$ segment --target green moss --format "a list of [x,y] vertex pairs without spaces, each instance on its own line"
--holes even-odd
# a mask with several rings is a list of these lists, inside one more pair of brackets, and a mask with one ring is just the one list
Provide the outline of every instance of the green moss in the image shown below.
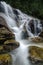
[[31,46],[30,45],[29,50],[30,55],[29,55],[32,62],[34,62],[34,63],[38,61],[42,61],[43,63],[43,48],[42,48],[35,46]]

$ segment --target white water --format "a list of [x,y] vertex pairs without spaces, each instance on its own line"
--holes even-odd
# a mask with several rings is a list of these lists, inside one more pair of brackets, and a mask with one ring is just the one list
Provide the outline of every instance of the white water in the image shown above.
[[[39,33],[35,32],[37,31],[36,27],[37,27],[39,27],[37,28],[41,30],[42,28],[40,26],[39,20],[29,16],[21,12],[20,10],[16,9],[16,10],[18,14],[15,14],[15,11],[14,13],[12,7],[4,2],[1,2],[1,7],[3,4],[3,7],[5,12],[6,13],[0,12],[0,16],[4,18],[7,24],[10,29],[15,35],[15,39],[20,43],[20,47],[12,51],[10,54],[12,57],[12,65],[31,65],[28,59],[27,58],[29,54],[28,53],[28,46],[35,45],[35,46],[39,46],[40,45],[33,44],[30,42],[29,41],[29,40],[22,39],[22,32],[24,29],[24,25],[27,32],[29,37],[33,37],[36,36],[36,33],[38,37],[38,34],[41,32],[37,32]],[[34,25],[34,29],[35,33],[33,34],[31,31],[31,29],[29,25],[28,26],[29,22],[33,19],[34,23],[33,21]],[[36,19],[38,23],[38,25],[35,21]],[[16,24],[19,23],[19,26]],[[37,24],[37,26],[35,25]]]

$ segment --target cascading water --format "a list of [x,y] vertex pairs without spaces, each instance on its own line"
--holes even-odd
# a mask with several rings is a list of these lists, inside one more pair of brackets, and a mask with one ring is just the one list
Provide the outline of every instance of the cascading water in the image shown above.
[[[39,20],[29,16],[23,13],[19,10],[18,9],[14,9],[12,7],[4,2],[0,2],[0,16],[3,17],[6,20],[6,22],[8,24],[8,26],[10,29],[15,34],[15,39],[20,43],[20,47],[12,51],[12,52],[10,52],[11,57],[12,56],[12,65],[32,65],[29,63],[29,60],[27,58],[28,57],[28,48],[27,47],[31,45],[30,42],[28,40],[24,40],[24,39],[23,40],[21,36],[22,36],[22,32],[24,30],[24,25],[26,29],[25,30],[27,31],[29,37],[33,37],[37,35],[38,36],[39,33],[40,33],[39,31],[37,32],[37,29],[41,31],[42,28],[40,26]],[[33,27],[34,27],[34,29],[31,28],[31,25],[29,25],[30,21],[32,22],[31,20],[33,20]],[[32,33],[32,30],[34,31],[34,33]],[[37,20],[37,23],[34,21]],[[25,24],[26,23],[26,24]],[[32,23],[31,23],[32,24]],[[33,45],[34,45],[34,44]]]

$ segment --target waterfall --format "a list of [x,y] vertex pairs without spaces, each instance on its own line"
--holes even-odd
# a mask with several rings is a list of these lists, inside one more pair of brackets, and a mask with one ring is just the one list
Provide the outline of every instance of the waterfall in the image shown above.
[[[40,20],[33,18],[33,17],[31,17],[26,14],[22,13],[19,9],[14,9],[9,4],[6,4],[5,2],[0,2],[1,4],[0,4],[0,10],[1,10],[0,16],[4,17],[5,19],[6,19],[7,22],[6,23],[8,24],[9,27],[12,29],[12,31],[16,31],[20,29],[21,30],[21,28],[23,28],[24,23],[26,22],[26,27],[28,29],[27,31],[30,36],[38,35],[38,33],[40,33],[40,31],[37,32],[37,28],[38,30],[41,30],[41,27],[40,26],[41,24],[40,24]],[[30,20],[32,22],[33,19],[33,25],[35,26],[33,28],[35,29],[33,30],[34,31],[34,34],[31,32],[32,30],[30,25],[28,25],[30,23]],[[4,12],[2,10],[4,10]],[[19,27],[17,25],[19,25]],[[1,14],[1,13],[3,13]],[[3,15],[3,14],[5,14]],[[29,26],[27,27],[27,26]],[[28,28],[29,27],[29,29]],[[15,28],[17,28],[15,29]],[[5,12],[5,13],[4,12]],[[5,18],[6,17],[6,18]],[[7,20],[8,20],[8,21]],[[31,23],[32,24],[32,23]],[[29,30],[30,29],[30,30]],[[31,33],[31,34],[30,33]]]
[[[30,16],[29,16],[26,14],[22,12],[18,9],[13,9],[9,4],[5,4],[7,3],[1,1],[0,4],[0,16],[4,18],[7,24],[10,29],[15,35],[15,39],[20,43],[20,47],[16,49],[11,52],[10,53],[11,57],[12,55],[12,65],[15,65],[13,64],[18,65],[30,65],[30,64],[27,58],[28,56],[28,48],[26,48],[30,45],[27,45],[31,43],[28,41],[27,43],[27,40],[22,40],[22,36],[21,38],[22,35],[21,34],[24,29],[24,25],[25,26],[25,30],[26,30],[29,37],[33,37],[37,35],[38,36],[41,31],[42,27],[40,26],[41,24],[40,25],[40,20],[36,18],[34,18]],[[33,29],[31,26],[33,24]],[[34,30],[34,34],[33,32]],[[33,22],[32,21],[33,19]],[[36,23],[36,21],[37,21],[37,22]],[[25,44],[26,43],[28,44]]]

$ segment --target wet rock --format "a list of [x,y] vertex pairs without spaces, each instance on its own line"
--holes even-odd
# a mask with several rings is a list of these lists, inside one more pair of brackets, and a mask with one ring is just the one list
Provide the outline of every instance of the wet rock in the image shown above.
[[[5,19],[1,16],[0,17],[0,29],[3,25],[4,26],[11,32],[11,31],[7,24]],[[1,24],[2,24],[2,25],[1,26]]]
[[22,39],[27,39],[29,37],[27,32],[28,31],[24,30],[22,32]]
[[31,41],[37,43],[43,42],[43,38],[36,36],[37,37],[33,37],[32,36]]
[[39,36],[43,38],[43,30],[39,35]]
[[12,39],[10,40],[6,40],[3,45],[0,45],[0,54],[5,53],[7,53],[19,47],[19,43],[16,41]]
[[0,65],[11,65],[12,64],[11,60],[12,62],[12,59],[10,55],[8,54],[1,54],[0,57]]
[[35,33],[34,28],[34,20],[32,20],[34,19],[30,20],[29,24],[28,24],[31,30],[31,33],[35,34],[33,33]]
[[32,63],[36,63],[43,62],[43,48],[42,48],[35,46],[30,46],[29,49],[29,58]]
[[41,24],[43,28],[43,20],[41,20]]
[[0,12],[5,13],[4,7],[1,3],[0,1]]
[[22,39],[27,39],[29,36],[26,29],[26,22],[23,27],[22,34],[21,32]]

